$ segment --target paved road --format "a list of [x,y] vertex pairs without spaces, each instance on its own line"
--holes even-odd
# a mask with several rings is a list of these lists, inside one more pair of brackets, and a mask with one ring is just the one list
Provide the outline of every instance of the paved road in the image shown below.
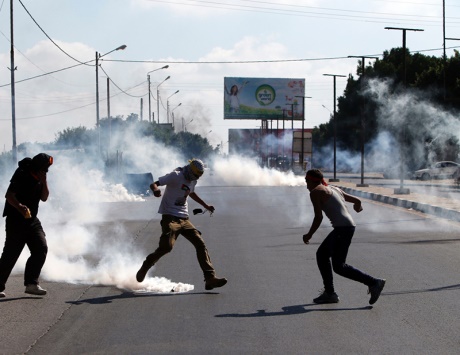
[[[171,254],[163,258],[150,276],[163,276],[169,279],[194,285],[194,290],[184,293],[137,293],[112,286],[43,282],[50,292],[45,298],[24,296],[20,275],[14,276],[8,283],[8,298],[1,300],[0,353],[63,354],[97,353],[102,354],[276,354],[377,353],[457,354],[460,346],[460,308],[457,303],[460,292],[460,249],[459,224],[374,202],[364,201],[364,213],[355,214],[358,227],[349,254],[349,263],[373,275],[387,278],[387,285],[381,298],[373,307],[369,306],[365,286],[337,277],[336,287],[342,302],[332,305],[316,305],[311,302],[322,285],[315,261],[315,253],[319,244],[331,229],[325,220],[309,246],[301,244],[301,235],[306,232],[313,215],[305,187],[202,187],[198,191],[203,198],[213,203],[217,210],[213,217],[207,215],[195,216],[192,220],[203,233],[218,274],[227,277],[229,281],[224,288],[206,292],[192,246],[184,239],[180,239]],[[158,217],[147,212],[159,203],[150,197],[146,202],[109,204],[113,219],[125,221],[126,231],[125,240],[127,253],[133,248],[140,249],[143,255],[156,246],[159,230]],[[105,222],[94,233],[109,234],[111,223]],[[133,266],[124,266],[137,268],[142,260],[132,260]],[[123,272],[114,268],[113,273]]]

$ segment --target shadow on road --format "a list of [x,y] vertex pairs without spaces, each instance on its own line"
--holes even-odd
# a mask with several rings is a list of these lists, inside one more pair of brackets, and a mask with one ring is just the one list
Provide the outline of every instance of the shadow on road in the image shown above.
[[454,284],[456,285],[452,285],[439,287],[427,289],[406,290],[401,291],[387,292],[382,293],[382,295],[388,296],[397,295],[407,294],[420,293],[433,292],[444,291],[455,290],[460,289],[460,284]]
[[312,306],[318,306],[315,304],[306,304],[302,305],[296,305],[283,307],[281,311],[269,312],[265,310],[258,310],[254,313],[236,313],[216,315],[215,317],[224,318],[228,317],[241,318],[261,317],[282,316],[287,316],[292,315],[303,314],[313,312],[319,312],[352,311],[370,310],[374,307],[369,306],[354,308],[305,308]]
[[219,294],[218,292],[211,292],[197,292],[193,293],[187,292],[177,292],[165,293],[161,294],[157,293],[143,293],[125,292],[121,294],[117,295],[113,295],[101,297],[97,297],[77,300],[75,301],[69,301],[65,302],[73,305],[90,304],[98,305],[103,304],[107,304],[111,303],[115,300],[135,298],[148,297],[168,297],[172,296],[176,297],[181,296],[186,296],[206,294],[206,295]]
[[7,298],[8,297],[0,299],[0,303],[5,302],[20,300],[22,300],[35,299],[40,300],[44,298],[44,296],[34,296],[36,297],[30,296],[25,296],[23,297]]

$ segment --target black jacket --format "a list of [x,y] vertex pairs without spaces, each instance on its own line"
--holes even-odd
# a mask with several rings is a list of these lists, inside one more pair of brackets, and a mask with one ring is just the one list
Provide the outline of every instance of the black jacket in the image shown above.
[[[36,217],[38,213],[38,209],[43,186],[43,185],[34,175],[33,163],[31,158],[25,158],[18,163],[18,167],[12,177],[7,192],[14,192],[18,201],[30,209],[32,217]],[[3,213],[3,217],[10,217],[16,219],[24,220],[24,218],[19,211],[6,201]]]

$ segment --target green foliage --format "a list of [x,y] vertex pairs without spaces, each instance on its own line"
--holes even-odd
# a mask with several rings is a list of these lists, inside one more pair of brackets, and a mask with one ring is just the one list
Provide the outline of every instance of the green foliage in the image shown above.
[[90,146],[94,142],[95,134],[92,130],[88,130],[86,127],[80,126],[73,128],[67,128],[63,131],[57,133],[55,139],[54,143],[57,147],[61,147],[65,149],[76,148],[86,148]]
[[[100,142],[103,154],[110,143],[114,150],[122,151],[124,146],[130,143],[124,140],[124,133],[129,132],[129,136],[139,138],[146,137],[180,152],[183,154],[184,158],[199,157],[206,159],[209,155],[218,153],[218,148],[214,148],[210,145],[208,140],[200,135],[187,132],[181,132],[175,133],[170,125],[160,125],[143,120],[139,121],[137,114],[132,113],[125,119],[120,116],[110,118],[112,119],[104,118],[100,120]],[[68,128],[56,134],[56,138],[54,143],[56,147],[68,149],[83,148],[95,152],[99,141],[99,134],[96,129],[89,129],[81,126],[74,128]]]

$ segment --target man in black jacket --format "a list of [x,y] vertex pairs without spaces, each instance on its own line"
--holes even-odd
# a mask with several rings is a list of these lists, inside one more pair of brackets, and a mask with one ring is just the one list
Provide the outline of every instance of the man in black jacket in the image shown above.
[[40,221],[37,217],[40,201],[47,201],[49,194],[47,182],[47,176],[48,168],[53,164],[53,158],[45,153],[41,153],[31,158],[25,158],[18,163],[18,167],[12,177],[5,196],[6,200],[3,215],[6,219],[5,225],[6,235],[4,248],[0,260],[0,297],[5,297],[5,285],[25,245],[29,248],[31,254],[27,261],[24,276],[25,293],[36,295],[45,295],[47,291],[39,285],[39,276],[46,259],[48,249],[44,231]]

